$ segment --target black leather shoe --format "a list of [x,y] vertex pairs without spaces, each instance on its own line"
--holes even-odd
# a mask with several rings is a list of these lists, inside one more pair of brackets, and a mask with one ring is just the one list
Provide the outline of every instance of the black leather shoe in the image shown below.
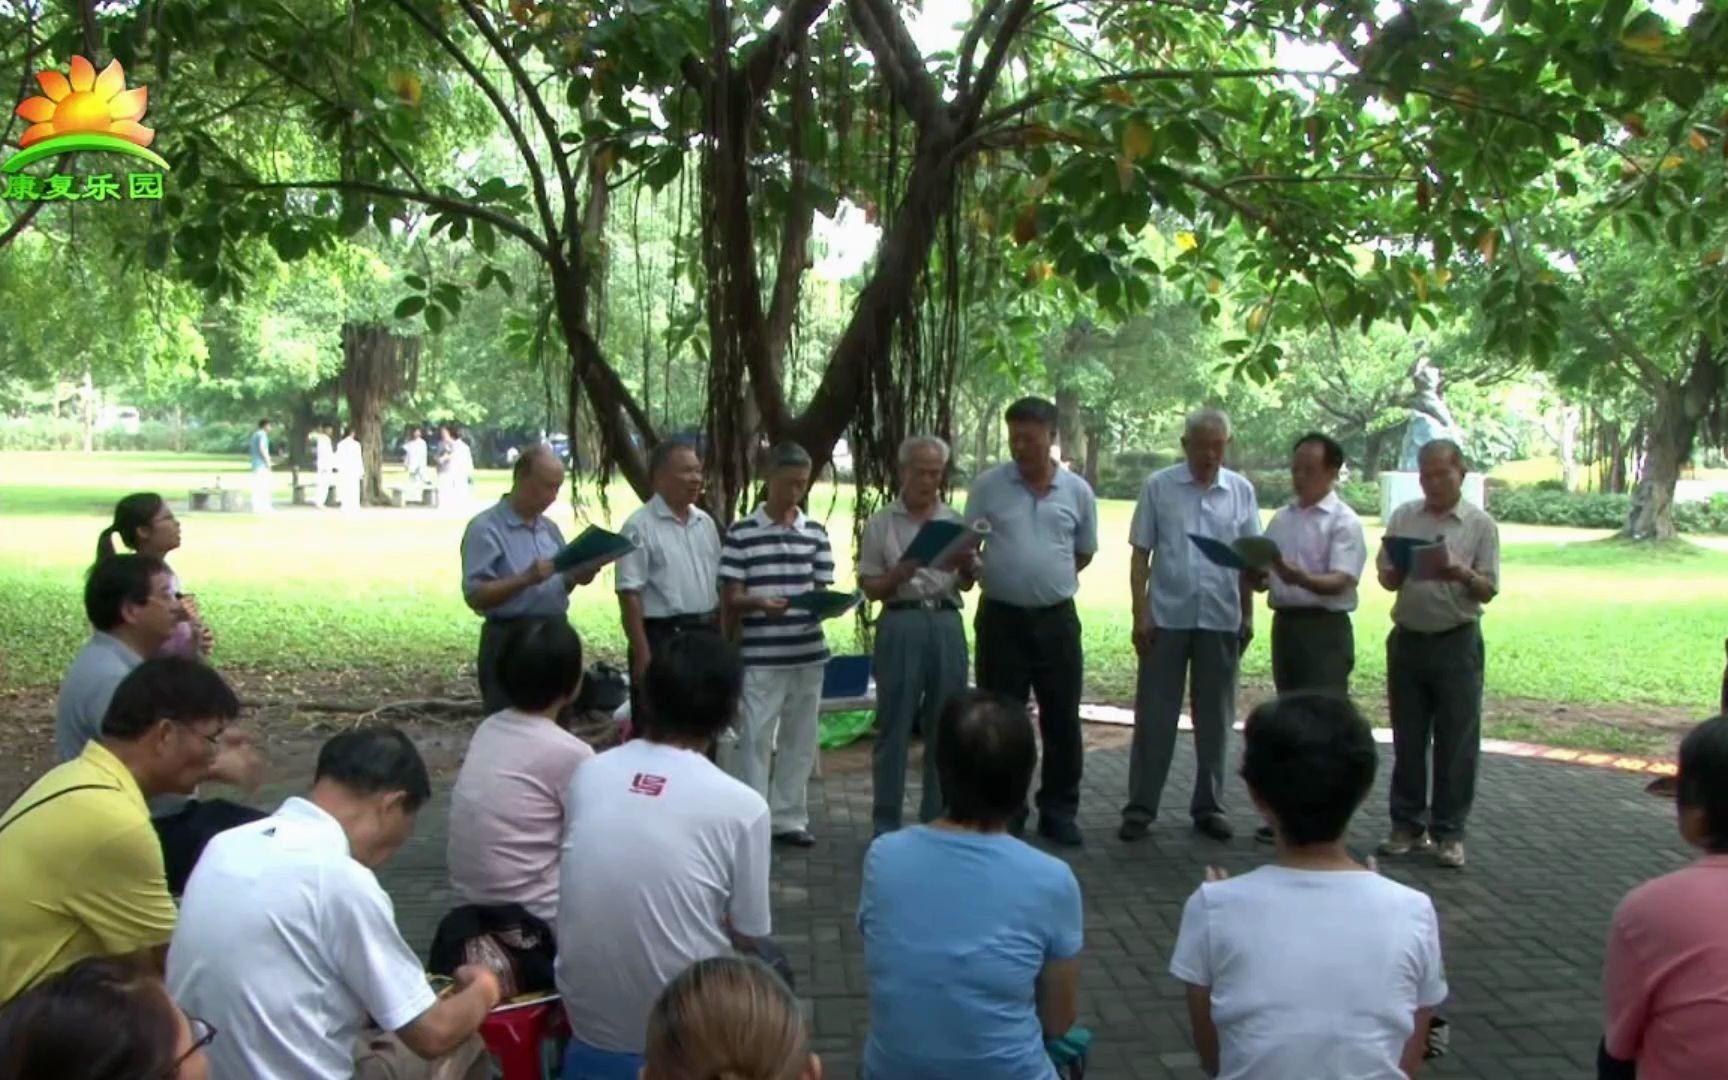
[[804,829],[796,829],[774,834],[772,838],[775,843],[780,845],[801,848],[811,848],[816,844],[816,840],[810,832]]
[[1076,823],[1068,819],[1053,819],[1041,813],[1038,825],[1038,834],[1056,845],[1070,847],[1078,847],[1083,845],[1083,837]]
[[1226,818],[1220,814],[1212,814],[1195,819],[1194,828],[1203,835],[1211,839],[1222,842],[1230,841],[1233,837],[1233,830]]
[[1119,840],[1130,843],[1143,840],[1148,836],[1151,822],[1143,820],[1125,819],[1120,825],[1117,834]]

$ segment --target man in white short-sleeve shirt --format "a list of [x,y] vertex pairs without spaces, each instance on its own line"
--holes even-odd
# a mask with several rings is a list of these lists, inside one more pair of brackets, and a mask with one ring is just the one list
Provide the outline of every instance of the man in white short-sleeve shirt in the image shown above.
[[710,762],[703,752],[734,715],[743,680],[735,651],[714,633],[692,633],[673,638],[654,654],[646,675],[649,725],[645,737],[599,755],[574,772],[566,801],[569,824],[561,856],[556,974],[574,1037],[565,1075],[607,1075],[641,1065],[649,1010],[666,984],[695,961],[740,951],[755,952],[770,931],[770,814],[763,797]]
[[[392,902],[372,873],[410,836],[416,811],[431,795],[425,766],[411,742],[394,728],[364,728],[332,738],[320,752],[313,789],[306,798],[289,798],[273,816],[220,833],[207,847],[188,884],[167,959],[167,981],[175,1002],[222,1033],[208,1049],[211,1076],[219,1080],[332,1080],[429,1075],[431,1060],[451,1055],[471,1061],[483,1052],[473,1035],[501,995],[497,979],[481,968],[459,969],[456,991],[440,999],[432,991],[421,963],[395,926]],[[369,1018],[410,1052],[404,1055],[390,1039],[362,1039]]]

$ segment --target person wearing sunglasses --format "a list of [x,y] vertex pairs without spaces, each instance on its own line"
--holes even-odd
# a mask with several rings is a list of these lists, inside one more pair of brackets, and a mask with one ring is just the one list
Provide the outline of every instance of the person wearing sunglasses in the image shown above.
[[0,1080],[208,1080],[210,1071],[205,1050],[219,1037],[215,1028],[203,1020],[187,1015],[172,1001],[159,977],[134,958],[91,957],[38,984],[0,1009]]

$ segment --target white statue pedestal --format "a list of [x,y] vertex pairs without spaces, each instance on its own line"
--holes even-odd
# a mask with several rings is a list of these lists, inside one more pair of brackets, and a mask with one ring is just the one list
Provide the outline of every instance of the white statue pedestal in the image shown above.
[[[1415,472],[1385,471],[1379,474],[1381,518],[1383,522],[1389,519],[1393,510],[1407,502],[1422,499],[1423,495],[1419,480],[1419,474]],[[1482,508],[1486,509],[1485,492],[1485,474],[1472,472],[1465,475],[1462,494],[1465,501]]]

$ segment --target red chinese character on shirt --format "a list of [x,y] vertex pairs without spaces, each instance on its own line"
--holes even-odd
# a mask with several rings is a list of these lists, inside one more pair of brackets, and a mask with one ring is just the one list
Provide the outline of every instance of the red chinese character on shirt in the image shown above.
[[655,797],[661,796],[667,781],[664,777],[648,774],[638,773],[634,776],[630,789],[631,793]]

